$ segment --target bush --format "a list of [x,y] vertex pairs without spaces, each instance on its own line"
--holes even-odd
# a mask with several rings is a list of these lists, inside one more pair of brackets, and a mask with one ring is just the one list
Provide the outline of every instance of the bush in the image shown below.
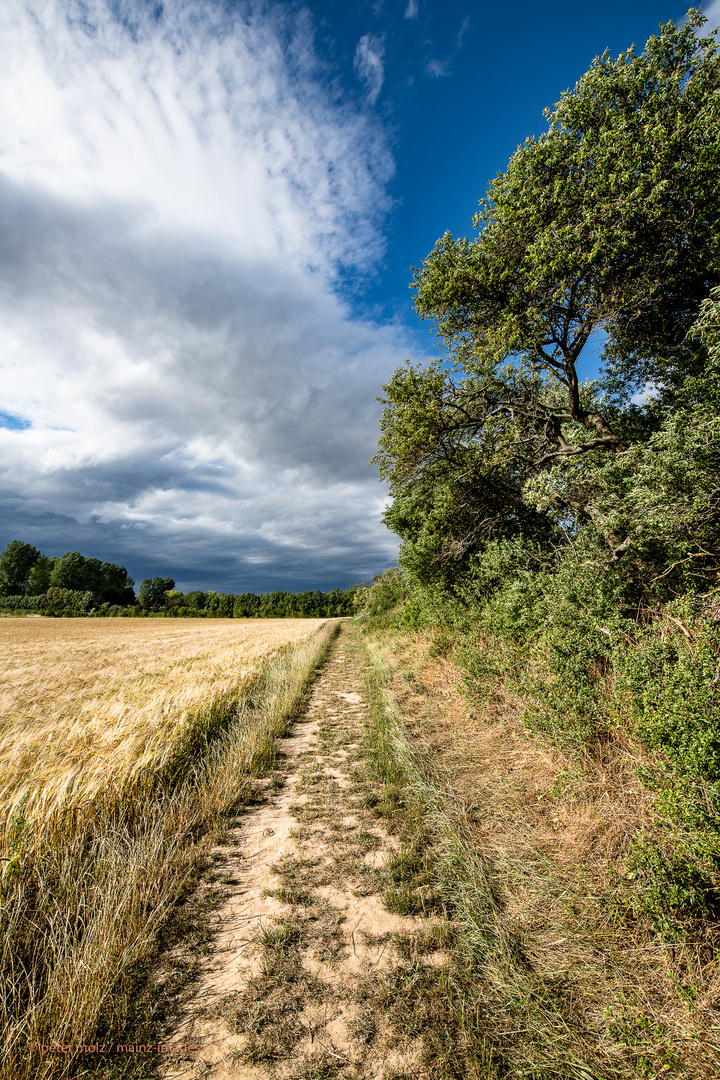
[[47,605],[47,601],[46,596],[11,595],[0,597],[0,609],[13,610],[24,610],[32,612],[44,612]]
[[405,578],[400,567],[392,567],[382,573],[374,577],[371,586],[358,586],[353,597],[353,606],[358,613],[375,616],[385,613],[409,598],[409,593]]
[[72,617],[90,614],[94,610],[95,598],[92,592],[51,587],[47,593],[47,605],[45,609],[45,615],[60,617]]

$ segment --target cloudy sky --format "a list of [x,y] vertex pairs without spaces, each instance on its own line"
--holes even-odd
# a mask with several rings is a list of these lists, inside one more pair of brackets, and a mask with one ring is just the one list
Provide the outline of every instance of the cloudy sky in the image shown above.
[[[343,586],[384,569],[396,555],[396,542],[379,521],[386,495],[368,461],[377,443],[380,387],[406,358],[423,361],[436,346],[412,312],[409,276],[446,228],[463,235],[487,183],[525,136],[543,130],[542,113],[607,46],[615,54],[686,10],[664,0],[609,0],[603,5],[521,0],[510,9],[470,0],[277,3],[214,0],[1,0],[0,20],[0,550],[12,539],[28,540],[50,555],[72,549],[125,564],[137,580],[156,574],[175,577],[180,586],[234,591]],[[718,22],[720,0],[709,11]]]

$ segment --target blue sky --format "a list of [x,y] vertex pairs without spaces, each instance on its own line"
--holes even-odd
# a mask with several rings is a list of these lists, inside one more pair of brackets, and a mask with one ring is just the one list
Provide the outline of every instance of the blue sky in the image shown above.
[[[320,0],[306,4],[169,0],[165,4],[118,0],[5,0],[0,8],[0,501],[0,547],[18,537],[53,555],[72,549],[125,564],[137,580],[156,574],[175,577],[179,586],[244,590],[342,586],[382,570],[396,556],[396,542],[379,521],[386,494],[367,463],[376,445],[380,386],[406,358],[423,362],[435,349],[430,330],[411,312],[410,274],[445,230],[467,235],[478,198],[520,142],[545,128],[542,114],[606,47],[614,55],[635,42],[640,49],[662,21],[682,19],[685,9],[666,2],[515,4],[511,7],[454,0],[382,0],[354,5]],[[706,9],[716,25],[720,0]]]

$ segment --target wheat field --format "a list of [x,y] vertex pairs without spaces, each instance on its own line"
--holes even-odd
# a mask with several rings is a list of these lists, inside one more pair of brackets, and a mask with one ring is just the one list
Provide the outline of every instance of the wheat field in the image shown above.
[[90,1045],[122,1029],[137,986],[145,986],[162,930],[189,884],[207,863],[212,846],[274,768],[277,741],[291,726],[339,628],[338,620],[111,620],[0,619],[0,804],[5,820],[0,847],[0,1080],[62,1080],[78,1074],[74,1053],[39,1056],[30,1048],[51,1041],[66,1046]]
[[236,697],[249,687],[264,665],[284,647],[309,639],[324,620],[122,620],[29,618],[0,620],[0,814],[8,820],[22,806],[23,818],[39,823],[57,808],[87,803],[163,767],[201,715],[208,715],[214,705]]

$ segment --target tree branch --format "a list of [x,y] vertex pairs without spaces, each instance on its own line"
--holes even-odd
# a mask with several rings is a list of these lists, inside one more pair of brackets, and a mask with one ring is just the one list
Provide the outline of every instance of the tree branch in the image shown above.
[[626,445],[615,434],[608,437],[589,440],[585,443],[570,445],[566,443],[561,449],[546,454],[534,463],[538,468],[547,462],[562,457],[578,456],[596,449],[619,450],[627,449]]

